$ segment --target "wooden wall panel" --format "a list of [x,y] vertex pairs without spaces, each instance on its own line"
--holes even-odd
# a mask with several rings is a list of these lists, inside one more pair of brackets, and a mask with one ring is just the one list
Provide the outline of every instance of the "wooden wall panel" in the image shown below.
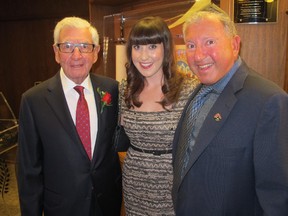
[[0,83],[1,88],[9,103],[16,116],[18,116],[21,95],[24,91],[33,86],[35,82],[44,80],[56,73],[56,67],[59,68],[55,62],[52,46],[53,42],[53,37],[52,33],[55,24],[55,20],[42,20],[40,21],[29,21],[5,22],[0,24],[0,32],[9,32],[9,34],[0,34],[0,41],[3,41],[2,46],[3,52],[0,53],[1,62],[0,75],[1,76]]
[[[288,37],[287,35],[286,44],[287,45],[286,48],[287,46],[286,51],[286,59],[285,74],[284,89],[288,94]],[[287,11],[287,15],[288,17],[288,9]],[[287,19],[288,19],[288,18],[285,18]]]
[[56,0],[54,5],[52,1],[44,0],[43,4],[39,3],[32,4],[31,2],[17,0],[15,1],[8,1],[1,3],[0,12],[1,10],[0,21],[0,42],[2,40],[0,56],[1,60],[0,69],[0,91],[3,92],[16,116],[18,117],[19,108],[21,96],[24,91],[33,86],[35,82],[42,81],[47,79],[58,72],[59,66],[55,61],[52,47],[53,41],[53,31],[56,23],[65,16],[80,16],[89,20],[89,13],[88,0],[86,4],[81,0],[73,0],[69,3]]
[[0,12],[0,21],[11,21],[36,20],[49,19],[53,18],[58,19],[67,16],[82,16],[87,17],[89,8],[88,1],[90,0],[40,0],[42,1],[34,0],[5,0],[1,1]]
[[[107,76],[113,78],[115,78],[115,71],[110,70],[105,68],[104,66],[103,53],[103,40],[104,20],[104,16],[106,16],[111,15],[115,13],[115,9],[112,7],[95,5],[91,0],[89,7],[89,14],[91,23],[96,27],[99,35],[99,41],[101,50],[99,52],[98,59],[96,63],[94,65],[92,69],[93,72],[102,75]],[[109,56],[108,62],[110,63],[113,62],[113,65],[115,60],[113,56]],[[112,22],[112,26],[107,27],[113,31],[113,24]]]
[[[267,78],[273,81],[281,87],[284,88],[285,82],[285,74],[287,74],[287,54],[288,50],[287,46],[288,30],[288,16],[285,11],[288,11],[288,0],[278,0],[278,23],[258,24],[236,24],[236,27],[241,38],[241,50],[240,52],[241,56],[246,62],[249,66]],[[221,0],[221,7],[233,17],[233,0],[225,1]],[[288,82],[288,78],[286,78],[286,82]],[[288,87],[286,87],[287,92]]]
[[267,78],[273,81],[283,88],[284,86],[285,68],[286,62],[287,48],[287,40],[288,18],[285,12],[287,10],[288,4],[286,0],[279,0],[278,22],[274,24],[256,24],[258,25],[250,24],[238,24],[237,27],[238,33],[241,37],[242,41],[241,46],[241,55],[248,64],[250,66],[257,71],[262,74]]

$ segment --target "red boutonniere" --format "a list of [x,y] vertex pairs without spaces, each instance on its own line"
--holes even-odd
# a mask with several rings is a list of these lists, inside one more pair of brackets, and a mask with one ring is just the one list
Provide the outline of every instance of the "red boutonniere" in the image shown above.
[[221,121],[222,117],[220,113],[216,113],[214,116],[214,120],[217,121]]
[[101,91],[100,88],[97,88],[97,92],[99,93],[101,100],[101,113],[102,113],[104,108],[107,106],[112,106],[111,100],[112,102],[112,97],[110,93],[109,92]]

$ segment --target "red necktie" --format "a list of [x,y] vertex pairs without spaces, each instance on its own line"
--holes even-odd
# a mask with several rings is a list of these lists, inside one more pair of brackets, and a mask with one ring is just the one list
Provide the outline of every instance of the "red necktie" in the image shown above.
[[78,134],[79,135],[83,145],[90,159],[91,159],[91,141],[90,130],[89,111],[88,106],[84,96],[84,87],[82,86],[75,86],[74,88],[79,94],[79,98],[77,103],[76,114],[76,127]]

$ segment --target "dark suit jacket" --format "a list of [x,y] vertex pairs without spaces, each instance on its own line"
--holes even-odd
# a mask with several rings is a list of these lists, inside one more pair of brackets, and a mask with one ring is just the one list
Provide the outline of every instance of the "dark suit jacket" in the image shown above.
[[[92,161],[90,161],[86,153],[78,135],[67,105],[61,84],[59,72],[57,75],[46,81],[32,88],[23,94],[21,103],[19,119],[19,142],[18,161],[19,165],[18,180],[19,191],[21,210],[22,216],[40,216],[43,210],[46,216],[81,216],[104,215],[106,216],[119,215],[121,203],[121,175],[119,162],[117,154],[112,149],[112,137],[117,121],[118,85],[116,81],[111,79],[91,74],[91,80],[93,86],[98,115],[98,132]],[[103,91],[109,92],[112,96],[112,106],[108,106],[104,108],[103,113],[100,113],[101,104],[99,95],[96,90],[98,87]]]
[[[262,78],[246,66],[244,62],[229,82],[208,114],[199,133],[184,177],[180,182],[174,181],[172,197],[177,216],[269,216],[288,216],[288,97],[286,93],[273,83]],[[179,132],[181,128],[182,116],[175,134],[173,157],[173,166],[179,158],[175,158],[178,147]],[[220,121],[215,121],[214,116],[218,113],[223,117]],[[177,167],[173,167],[176,172]]]

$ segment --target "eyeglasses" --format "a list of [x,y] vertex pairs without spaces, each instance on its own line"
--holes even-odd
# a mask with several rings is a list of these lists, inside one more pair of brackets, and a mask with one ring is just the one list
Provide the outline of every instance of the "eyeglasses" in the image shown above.
[[80,53],[89,53],[93,52],[93,51],[95,47],[95,45],[94,44],[82,43],[75,44],[71,43],[59,43],[55,45],[59,48],[60,52],[67,53],[73,53],[76,46],[79,49]]

